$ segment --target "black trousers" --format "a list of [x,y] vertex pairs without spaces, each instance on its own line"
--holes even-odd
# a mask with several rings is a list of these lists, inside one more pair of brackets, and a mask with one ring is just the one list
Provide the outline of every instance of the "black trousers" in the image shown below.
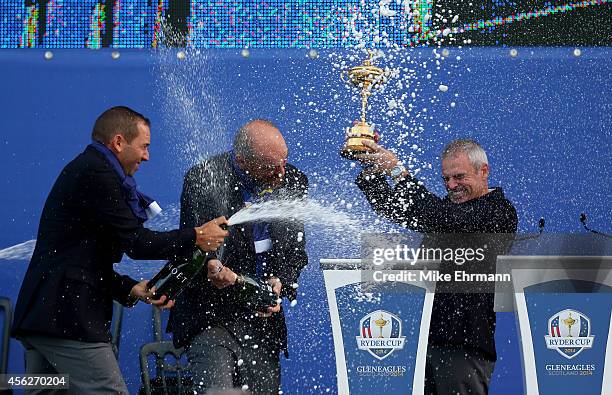
[[487,395],[489,390],[489,383],[494,369],[495,361],[491,361],[472,351],[459,346],[428,345],[425,378],[425,395],[454,395],[458,394]]
[[250,395],[277,395],[280,390],[280,354],[278,349],[270,347],[264,342],[258,339],[241,340],[240,342],[223,327],[212,327],[202,332],[193,339],[186,353],[194,381],[194,394],[227,393],[222,390],[237,389],[247,390]]

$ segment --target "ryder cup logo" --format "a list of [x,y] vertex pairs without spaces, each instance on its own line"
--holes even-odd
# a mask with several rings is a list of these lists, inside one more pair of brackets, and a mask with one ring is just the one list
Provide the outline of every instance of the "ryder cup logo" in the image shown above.
[[548,321],[548,335],[545,336],[546,344],[548,349],[555,349],[564,357],[571,359],[580,353],[583,349],[587,349],[592,347],[594,336],[591,336],[591,326],[590,319],[585,315],[575,310],[567,309],[554,314]]
[[393,314],[383,310],[378,310],[370,313],[361,319],[360,324],[360,328],[361,336],[356,337],[359,350],[367,350],[371,355],[380,360],[384,359],[397,349],[402,349],[404,346],[405,337],[401,336],[402,332],[402,323],[400,318]]

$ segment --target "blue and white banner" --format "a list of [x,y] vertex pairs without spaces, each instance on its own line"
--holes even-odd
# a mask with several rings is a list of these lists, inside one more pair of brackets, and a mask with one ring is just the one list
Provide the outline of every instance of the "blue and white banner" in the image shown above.
[[562,393],[597,394],[612,394],[612,287],[606,284],[609,279],[601,279],[594,281],[577,278],[585,276],[586,270],[571,271],[559,270],[549,270],[546,276],[550,281],[534,280],[532,270],[513,270],[516,292],[515,297],[522,347],[526,394],[558,394]]
[[425,357],[433,294],[427,292],[426,288],[400,282],[371,283],[362,281],[361,270],[326,270],[324,273],[330,309],[337,369],[339,394],[370,394],[382,391],[394,394],[423,394]]
[[525,290],[525,303],[529,318],[529,326],[532,336],[534,358],[539,394],[562,393],[601,394],[606,362],[606,353],[610,336],[612,303],[611,293],[556,293],[538,292],[539,286],[533,286]]

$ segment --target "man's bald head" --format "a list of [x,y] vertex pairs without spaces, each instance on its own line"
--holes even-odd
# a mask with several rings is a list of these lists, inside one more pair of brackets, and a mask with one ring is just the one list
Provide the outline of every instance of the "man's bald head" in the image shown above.
[[280,185],[284,176],[288,150],[284,139],[278,127],[268,120],[260,119],[256,119],[250,121],[240,128],[236,135],[233,146],[238,166],[258,182],[273,187]]
[[287,149],[283,136],[277,126],[270,121],[263,119],[256,119],[250,121],[240,128],[235,138],[233,147],[236,154],[242,156],[246,159],[256,159],[259,157],[264,156],[271,151],[282,151]]

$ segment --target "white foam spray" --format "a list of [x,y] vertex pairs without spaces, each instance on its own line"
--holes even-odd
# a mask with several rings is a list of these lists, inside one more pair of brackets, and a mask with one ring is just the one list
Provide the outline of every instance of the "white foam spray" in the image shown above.
[[23,260],[30,261],[36,242],[35,238],[15,245],[4,249],[0,250],[0,259],[9,260]]
[[348,230],[360,233],[367,230],[365,227],[347,213],[331,205],[321,203],[311,199],[292,199],[288,200],[272,200],[253,204],[242,209],[228,219],[229,226],[250,222],[277,220],[298,220],[314,226],[329,228],[333,230]]

